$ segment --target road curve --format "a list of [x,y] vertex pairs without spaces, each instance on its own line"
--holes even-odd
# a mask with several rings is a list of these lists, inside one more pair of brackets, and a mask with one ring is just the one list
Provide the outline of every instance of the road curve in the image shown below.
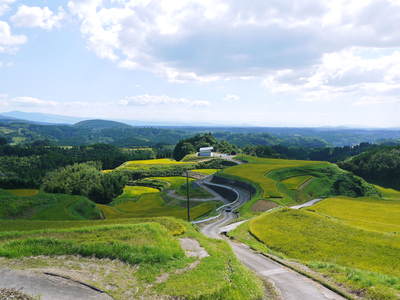
[[[287,300],[339,300],[346,299],[341,296],[328,289],[316,282],[252,250],[246,245],[226,239],[230,244],[234,252],[241,262],[251,269],[259,276],[273,283],[279,292],[282,299]],[[227,228],[226,225],[237,217],[234,213],[223,211],[220,218],[212,221],[201,228],[202,233],[209,237],[219,239],[223,238],[220,233]],[[246,191],[238,187],[229,185],[227,188],[233,188],[238,192],[239,202],[244,203],[250,199],[250,194]]]

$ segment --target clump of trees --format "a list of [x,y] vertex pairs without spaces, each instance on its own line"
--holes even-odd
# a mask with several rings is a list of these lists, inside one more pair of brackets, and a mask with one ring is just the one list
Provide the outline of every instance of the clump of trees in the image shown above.
[[155,158],[155,153],[152,148],[138,149],[121,149],[112,145],[102,144],[98,144],[87,146],[61,147],[52,145],[45,141],[37,141],[31,144],[14,146],[10,145],[9,146],[4,139],[0,143],[0,188],[38,188],[42,183],[44,176],[50,171],[69,165],[91,161],[99,161],[105,169],[112,169],[127,161],[131,160],[150,159]]
[[380,148],[380,145],[367,143],[361,143],[358,145],[353,146],[333,147],[316,148],[304,147],[295,147],[282,145],[264,146],[247,146],[243,148],[243,153],[259,157],[272,158],[292,159],[309,160],[336,162],[344,160],[350,157],[372,149]]
[[85,196],[97,203],[106,204],[111,202],[116,197],[121,194],[128,180],[127,176],[120,172],[101,173],[101,164],[97,162],[89,162],[87,163],[73,164],[48,173],[43,181],[42,188],[45,191],[49,193],[60,193],[74,195],[80,195]]
[[232,154],[236,154],[240,149],[236,146],[231,144],[226,141],[216,139],[210,132],[205,134],[198,134],[193,137],[186,139],[182,140],[178,142],[174,149],[173,154],[173,159],[180,160],[188,154],[191,154],[197,152],[199,148],[204,147],[214,147],[214,151],[223,153]]
[[340,167],[349,171],[371,182],[387,187],[398,189],[400,189],[400,146],[395,147],[382,147],[363,153],[343,162],[339,163]]

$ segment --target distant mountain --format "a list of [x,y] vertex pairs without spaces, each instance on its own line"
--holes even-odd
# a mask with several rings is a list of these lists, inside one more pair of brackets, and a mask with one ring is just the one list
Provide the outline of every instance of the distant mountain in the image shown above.
[[97,120],[87,120],[79,122],[73,125],[74,127],[78,128],[95,130],[112,129],[117,129],[115,128],[124,129],[132,129],[133,127],[124,123],[114,121],[95,119]]
[[49,114],[33,112],[12,111],[10,112],[5,112],[0,114],[3,116],[13,118],[30,121],[41,123],[64,124],[74,124],[83,120],[85,120],[85,118],[66,116],[53,114]]

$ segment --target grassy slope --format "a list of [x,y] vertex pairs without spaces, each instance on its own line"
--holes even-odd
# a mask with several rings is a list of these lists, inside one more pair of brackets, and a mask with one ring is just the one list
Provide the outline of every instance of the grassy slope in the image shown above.
[[[338,197],[325,200],[305,210],[282,209],[259,216],[235,230],[231,235],[240,240],[264,252],[270,252],[289,258],[296,259],[342,284],[349,286],[351,290],[356,291],[368,299],[396,299],[400,292],[400,262],[398,258],[400,251],[400,238],[398,229],[400,224],[400,201],[393,200],[389,201],[375,198],[359,198],[355,199],[342,197]],[[253,239],[254,235],[258,240]]]
[[[60,220],[71,220],[94,219],[98,219],[102,217],[100,211],[93,202],[86,198],[81,196],[75,196],[60,194],[50,194],[42,192],[35,192],[31,190],[13,190],[9,192],[5,190],[0,190],[0,219],[37,219]],[[15,194],[24,195],[22,196],[16,196]]]
[[[186,177],[174,176],[176,177],[152,177],[148,178],[149,180],[154,179],[154,180],[163,181],[168,183],[168,188],[166,189],[173,190],[177,193],[177,194],[182,196],[186,196]],[[203,189],[199,187],[193,185],[194,180],[193,178],[189,178],[190,187],[189,191],[190,193],[190,197],[195,198],[210,198],[213,196],[212,195]]]
[[400,234],[400,201],[388,200],[383,200],[365,197],[361,198],[336,197],[334,198],[330,198],[318,203],[308,210],[315,212],[321,215],[333,217],[339,219],[349,225],[363,229],[374,231],[387,233]]
[[[14,258],[41,255],[61,255],[65,254],[116,259],[123,261],[127,264],[141,266],[131,270],[128,276],[138,278],[138,283],[131,287],[134,294],[133,298],[167,295],[188,299],[260,299],[263,293],[263,286],[259,279],[239,263],[229,247],[225,242],[208,239],[196,231],[188,223],[169,218],[154,218],[156,219],[138,220],[138,224],[126,224],[106,225],[108,221],[97,221],[96,226],[67,229],[55,229],[40,231],[0,232],[0,256]],[[174,274],[174,270],[183,268],[196,259],[186,257],[177,242],[179,237],[189,237],[197,239],[210,255],[201,260],[200,264],[192,270],[187,270],[180,274]],[[110,286],[107,280],[103,286],[97,286],[109,292],[115,299],[125,299],[114,286]],[[165,283],[157,283],[156,278],[166,272],[171,274]],[[34,258],[26,258],[34,263],[34,268],[41,267]],[[84,223],[78,220],[79,227]],[[184,228],[177,232],[175,228]],[[13,260],[8,260],[11,265]]]
[[[165,201],[167,200],[165,194],[156,189],[139,186],[134,186],[130,187],[126,187],[123,194],[117,198],[109,205],[97,205],[101,210],[106,219],[130,218],[145,217],[170,216],[182,219],[186,219],[187,214],[185,208],[177,203],[170,203]],[[208,213],[216,207],[217,203],[212,201],[204,203],[198,204],[191,207],[191,218],[195,219]],[[186,179],[182,177],[163,177],[159,180],[165,180],[172,187],[178,189]]]

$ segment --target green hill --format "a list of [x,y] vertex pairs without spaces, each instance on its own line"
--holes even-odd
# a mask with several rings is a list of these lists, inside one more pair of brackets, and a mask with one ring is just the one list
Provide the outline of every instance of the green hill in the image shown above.
[[388,188],[400,189],[400,147],[383,147],[362,153],[338,164],[341,167],[354,173],[373,183],[381,185]]
[[127,129],[134,128],[131,126],[123,123],[112,121],[96,119],[97,120],[87,120],[79,122],[73,125],[76,128],[88,129],[93,130],[100,130],[114,128]]

